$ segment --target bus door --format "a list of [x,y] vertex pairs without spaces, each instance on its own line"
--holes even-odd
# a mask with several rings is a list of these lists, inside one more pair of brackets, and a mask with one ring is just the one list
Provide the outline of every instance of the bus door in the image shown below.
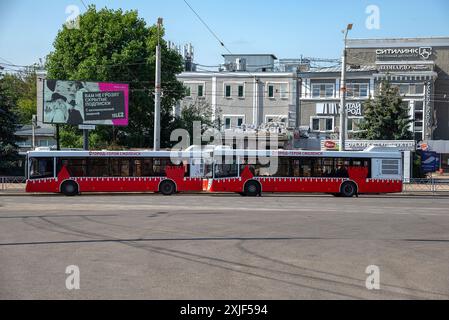
[[199,158],[194,158],[190,159],[190,178],[200,178],[204,176],[204,164],[203,159]]

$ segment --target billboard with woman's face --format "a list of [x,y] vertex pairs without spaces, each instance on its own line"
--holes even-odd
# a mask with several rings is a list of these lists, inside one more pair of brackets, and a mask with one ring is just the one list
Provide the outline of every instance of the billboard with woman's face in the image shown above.
[[129,95],[129,85],[120,83],[89,82],[56,80],[44,80],[43,122],[49,124],[90,125],[101,125],[128,126],[129,105],[128,107]]

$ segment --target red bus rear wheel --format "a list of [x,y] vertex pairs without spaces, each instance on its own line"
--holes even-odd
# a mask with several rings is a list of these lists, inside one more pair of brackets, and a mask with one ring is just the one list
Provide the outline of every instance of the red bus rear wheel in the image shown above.
[[248,181],[245,185],[244,190],[244,194],[247,196],[253,197],[260,196],[261,194],[261,186],[259,182],[257,181],[251,180],[253,181]]
[[172,195],[176,193],[176,186],[174,182],[170,180],[165,180],[161,182],[159,186],[159,192],[162,194],[167,196]]
[[71,180],[69,180],[63,182],[60,189],[63,194],[67,196],[74,196],[79,194],[79,190],[78,185],[75,181]]
[[340,190],[341,190],[340,194],[344,197],[346,197],[350,198],[355,196],[356,194],[357,196],[357,187],[355,183],[350,181],[348,182],[344,182],[342,185]]

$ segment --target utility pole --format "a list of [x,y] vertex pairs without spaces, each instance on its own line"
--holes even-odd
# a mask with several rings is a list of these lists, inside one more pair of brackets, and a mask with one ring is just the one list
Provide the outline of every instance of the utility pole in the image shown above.
[[160,144],[161,122],[161,57],[160,34],[160,29],[163,22],[163,18],[158,18],[157,25],[158,31],[157,35],[158,39],[158,43],[156,49],[156,64],[155,87],[155,99],[154,120],[154,151],[160,151]]
[[35,150],[36,145],[35,140],[35,130],[37,126],[37,115],[34,115],[33,113],[32,118],[32,150]]
[[340,87],[340,111],[340,125],[339,148],[340,151],[345,151],[346,135],[346,113],[347,115],[346,108],[346,96],[347,92],[346,83],[346,69],[347,47],[347,41],[348,31],[352,30],[353,24],[348,24],[347,28],[343,31],[344,35],[344,48],[342,58],[341,82]]

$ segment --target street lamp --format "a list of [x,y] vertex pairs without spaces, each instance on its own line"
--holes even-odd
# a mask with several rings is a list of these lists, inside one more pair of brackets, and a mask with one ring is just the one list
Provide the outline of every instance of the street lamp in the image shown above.
[[347,37],[349,32],[353,27],[353,23],[348,24],[345,30],[343,30],[344,36],[344,48],[342,58],[341,82],[340,85],[340,125],[339,148],[340,151],[345,151],[346,135],[346,90],[346,69],[347,47]]

